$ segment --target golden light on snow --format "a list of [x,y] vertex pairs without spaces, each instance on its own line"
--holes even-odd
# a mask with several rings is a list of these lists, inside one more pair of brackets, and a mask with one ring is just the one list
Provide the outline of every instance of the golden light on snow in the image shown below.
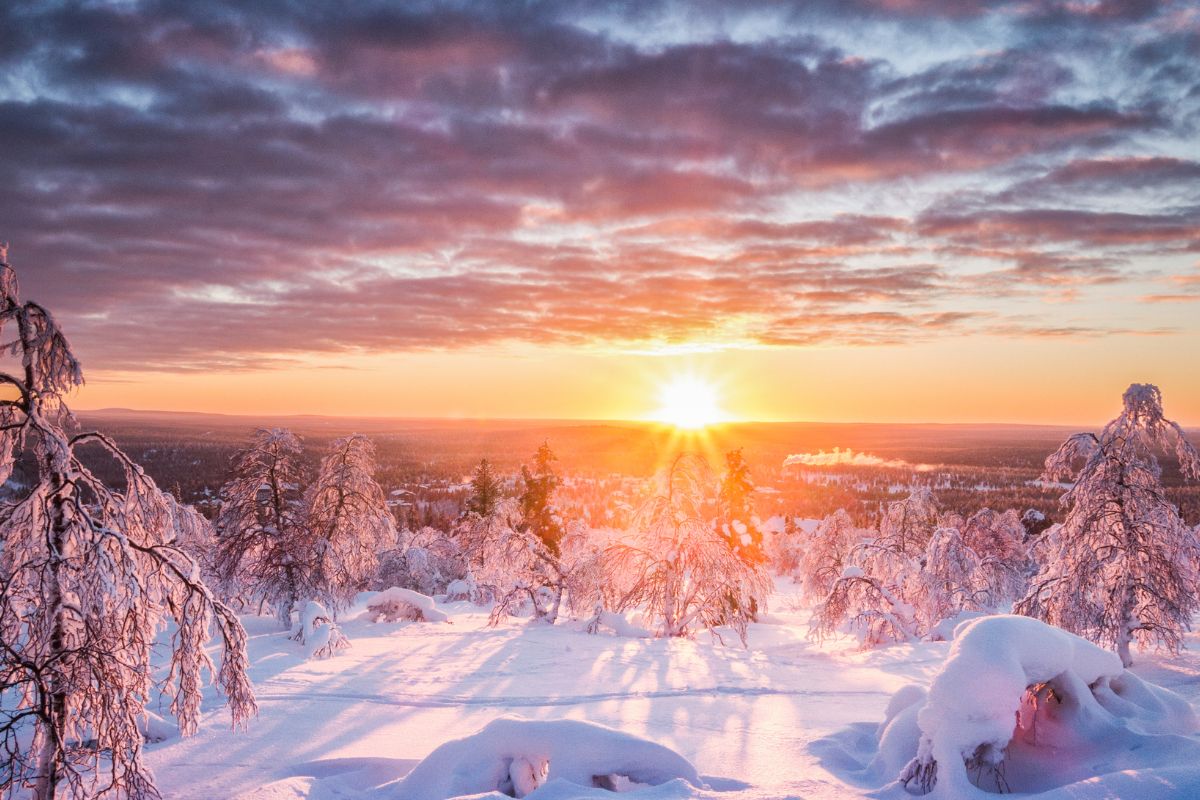
[[659,407],[653,418],[682,429],[695,430],[726,420],[728,416],[720,407],[718,393],[716,386],[704,379],[694,375],[680,375],[672,378],[659,388]]

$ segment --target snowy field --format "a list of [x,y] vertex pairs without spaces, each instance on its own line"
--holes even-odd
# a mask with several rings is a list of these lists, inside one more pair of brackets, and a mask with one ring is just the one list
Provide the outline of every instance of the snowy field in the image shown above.
[[[767,616],[751,627],[748,649],[731,633],[723,646],[703,633],[695,639],[642,639],[585,633],[572,621],[551,627],[514,620],[489,629],[486,611],[467,603],[439,604],[451,623],[372,623],[358,610],[341,616],[352,647],[326,660],[306,660],[303,647],[276,629],[274,619],[246,617],[254,684],[261,713],[246,731],[231,733],[219,699],[210,693],[200,734],[188,740],[171,739],[148,747],[148,758],[168,798],[253,798],[261,800],[400,797],[397,781],[442,743],[473,733],[500,716],[591,721],[668,746],[693,763],[707,788],[697,789],[680,780],[635,793],[644,797],[784,798],[905,797],[904,791],[862,774],[892,694],[910,683],[927,687],[947,656],[948,643],[899,644],[863,653],[849,640],[815,643],[807,638],[808,611],[797,607],[790,585],[781,580]],[[1078,783],[1053,793],[1055,797],[1188,797],[1200,787],[1194,776],[1195,737],[1167,737],[1178,741],[1150,759],[1152,769],[1131,769],[1119,753],[1094,764],[1093,774],[1116,772],[1106,780]],[[1136,674],[1175,691],[1194,703],[1200,700],[1200,642],[1192,636],[1191,649],[1172,659],[1140,654]],[[602,789],[568,790],[551,782],[535,797],[609,796]]]

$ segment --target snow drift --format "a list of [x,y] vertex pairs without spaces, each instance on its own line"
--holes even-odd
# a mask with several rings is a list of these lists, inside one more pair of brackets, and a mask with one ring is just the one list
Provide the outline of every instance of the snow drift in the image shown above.
[[960,624],[944,666],[924,696],[910,687],[892,701],[875,764],[895,768],[903,751],[916,754],[899,773],[899,781],[909,792],[928,793],[931,797],[964,798],[987,796],[988,792],[1041,792],[1097,776],[1133,769],[1198,763],[1200,744],[1186,736],[1198,730],[1197,717],[1187,701],[1124,670],[1119,657],[1079,637],[1028,617],[992,615]]
[[387,795],[393,800],[436,800],[495,791],[522,798],[548,781],[563,782],[581,787],[612,789],[640,785],[658,785],[682,779],[696,788],[704,786],[695,768],[689,761],[665,746],[596,724],[575,720],[533,721],[502,716],[472,735],[442,744],[424,759]]

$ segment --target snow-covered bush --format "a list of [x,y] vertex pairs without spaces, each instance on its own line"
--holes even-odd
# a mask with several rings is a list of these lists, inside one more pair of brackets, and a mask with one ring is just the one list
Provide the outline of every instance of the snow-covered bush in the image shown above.
[[[958,800],[986,796],[985,791],[1039,791],[1085,778],[1096,763],[1112,759],[1113,752],[1174,748],[1178,740],[1173,734],[1190,735],[1198,729],[1197,719],[1186,699],[1144,682],[1123,669],[1119,657],[1081,638],[1028,617],[1006,615],[985,617],[964,623],[957,631],[947,659],[924,698],[909,689],[891,718],[881,738],[880,757],[894,766],[897,751],[915,747],[914,758],[900,771],[899,780],[909,791]],[[914,714],[920,741],[910,740]]]
[[472,573],[468,573],[464,578],[454,580],[447,584],[444,595],[447,602],[465,601],[478,605],[484,605],[494,600],[489,591],[479,586]]
[[[919,637],[923,631],[924,620],[918,617],[919,600],[926,597],[928,585],[922,579],[922,562],[936,525],[937,509],[930,491],[924,487],[914,490],[907,498],[888,504],[881,516],[881,529],[878,536],[861,541],[850,550],[841,573],[833,582],[824,600],[816,606],[810,624],[811,633],[819,639],[844,629],[856,635],[866,648],[889,641],[906,641]],[[835,522],[836,529],[843,529],[844,522]],[[829,563],[827,557],[816,563]]]
[[965,610],[980,610],[989,606],[990,596],[985,587],[980,585],[982,561],[978,554],[968,546],[963,535],[955,527],[939,527],[927,543],[921,569],[912,576],[908,593],[915,604],[923,632],[929,630],[941,620]]
[[[801,559],[812,544],[806,534],[796,523],[796,519],[790,516],[783,520],[781,526],[773,530],[767,540],[767,551],[768,559],[775,574],[782,576],[792,576],[795,582],[801,582],[798,576]],[[778,521],[778,517],[771,521]]]
[[425,621],[430,622],[449,622],[448,615],[437,609],[432,598],[408,589],[397,587],[392,587],[374,595],[368,602],[367,612],[373,622]]
[[[866,531],[843,534],[842,542],[851,536],[867,536],[849,549],[841,575],[832,582],[822,602],[816,606],[811,623],[812,634],[821,638],[843,629],[857,635],[865,646],[932,635],[941,639],[946,622],[967,613],[991,611],[1018,596],[1025,586],[1032,562],[1019,518],[1014,511],[998,513],[986,508],[965,519],[955,514],[940,514],[929,489],[918,489],[904,500],[892,503],[883,511],[881,533],[872,539]],[[837,562],[837,552],[824,537],[810,554],[809,580],[823,579]],[[831,527],[832,531],[851,531],[847,517]]]
[[1044,536],[1043,567],[1015,609],[1116,649],[1124,665],[1132,663],[1130,648],[1132,641],[1177,652],[1200,604],[1197,582],[1200,577],[1200,541],[1164,495],[1156,450],[1173,452],[1185,478],[1200,479],[1200,456],[1178,424],[1164,418],[1160,391],[1153,385],[1134,384],[1124,393],[1124,410],[1099,434],[1075,434],[1047,459],[1043,481],[1074,480],[1060,502],[1069,509],[1061,527]]
[[865,648],[888,642],[914,640],[920,636],[920,628],[913,605],[904,600],[898,588],[864,572],[861,567],[850,565],[845,568],[825,599],[814,610],[810,623],[810,634],[820,640],[845,629],[856,636]]
[[628,587],[614,610],[621,611],[641,607],[662,636],[687,636],[697,628],[710,629],[723,625],[732,626],[744,643],[748,624],[759,609],[765,608],[765,599],[771,586],[764,565],[748,563],[730,548],[728,540],[717,530],[709,510],[713,501],[712,476],[706,461],[694,453],[683,453],[659,477],[659,490],[638,509],[628,539],[611,545],[606,552],[606,564],[617,581]]
[[379,558],[379,567],[373,585],[380,589],[396,586],[407,588],[429,595],[447,593],[451,585],[467,578],[469,570],[466,559],[458,542],[440,530],[428,526],[414,532],[404,532],[401,546],[385,551]]
[[679,754],[659,744],[589,722],[567,719],[536,721],[499,717],[473,735],[443,743],[424,759],[395,787],[391,800],[443,800],[447,798],[495,792],[522,798],[547,781],[562,781],[579,787],[612,789],[622,784],[659,785],[678,780],[697,788],[705,787],[695,767]]
[[338,650],[350,647],[350,642],[344,635],[324,606],[319,601],[308,601],[301,611],[299,625],[290,638],[305,646],[308,658],[325,658],[332,655]]

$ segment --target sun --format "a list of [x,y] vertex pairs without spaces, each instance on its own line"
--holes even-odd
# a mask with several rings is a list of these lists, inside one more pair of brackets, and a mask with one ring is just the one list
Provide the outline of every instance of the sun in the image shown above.
[[713,384],[701,378],[690,375],[675,376],[659,388],[659,408],[654,415],[654,419],[682,429],[697,430],[724,420],[727,416],[720,407],[717,389]]

